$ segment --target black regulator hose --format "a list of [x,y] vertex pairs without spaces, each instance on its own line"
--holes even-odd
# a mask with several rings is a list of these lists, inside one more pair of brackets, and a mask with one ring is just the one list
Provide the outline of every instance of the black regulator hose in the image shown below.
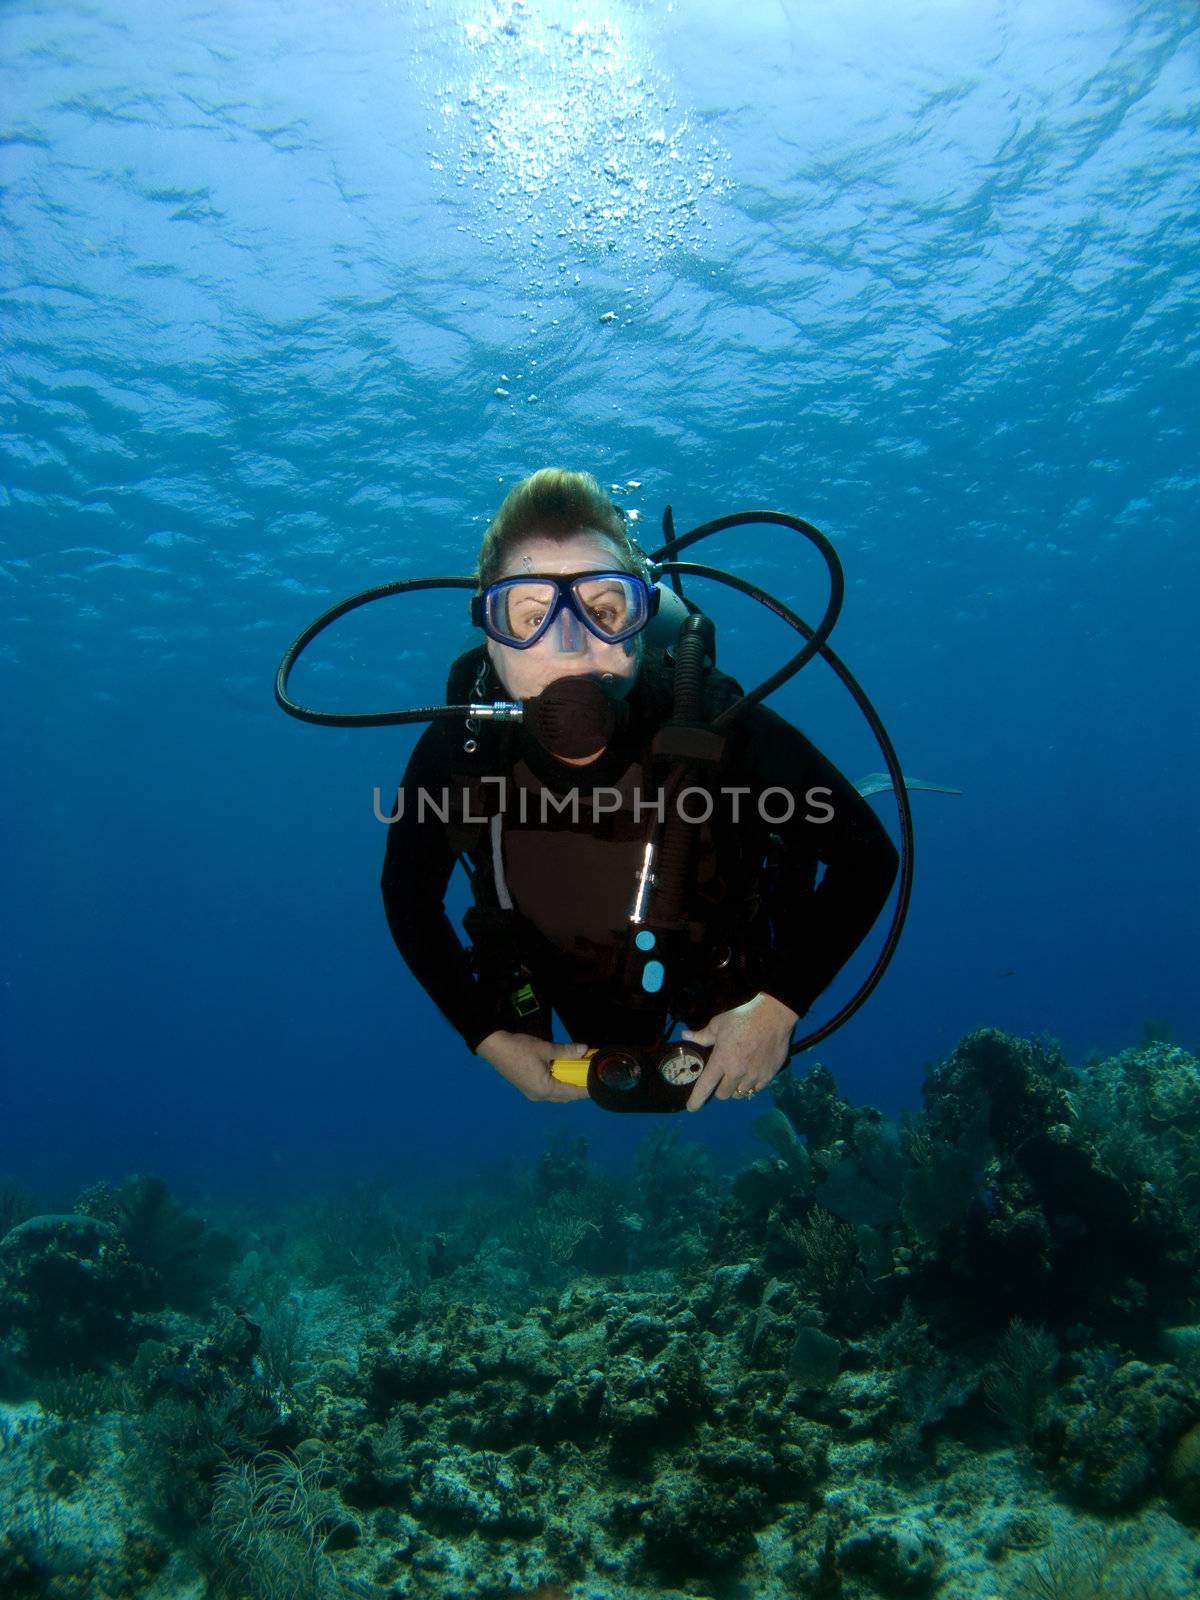
[[476,579],[469,577],[434,577],[398,581],[373,587],[344,600],[320,615],[299,635],[284,655],[276,674],[274,685],[275,700],[282,710],[301,720],[327,726],[360,727],[395,725],[426,721],[445,716],[465,717],[474,709],[469,705],[424,707],[374,713],[338,713],[321,711],[299,705],[288,696],[289,677],[301,654],[316,637],[341,617],[365,605],[392,595],[414,591],[442,588],[476,589]]
[[837,1030],[857,1012],[878,986],[896,951],[910,906],[914,878],[915,844],[911,805],[899,760],[889,736],[872,703],[843,662],[829,646],[822,646],[821,654],[851,695],[868,723],[884,757],[896,798],[900,839],[900,866],[897,898],[884,943],[868,975],[848,1001],[827,1023],[803,1036],[791,1045],[788,1054],[792,1056],[811,1048]]
[[[683,599],[680,574],[712,578],[762,603],[807,639],[806,647],[769,678],[725,710],[710,725],[718,733],[738,715],[795,674],[818,654],[827,662],[855,702],[874,735],[891,778],[897,806],[900,840],[900,872],[896,901],[884,943],[868,975],[846,1004],[824,1025],[802,1036],[789,1047],[789,1057],[809,1049],[838,1029],[858,1011],[878,986],[896,951],[910,906],[913,882],[915,846],[911,806],[897,754],[877,711],[850,671],[826,642],[838,615],[844,594],[844,580],[839,558],[830,541],[806,520],[775,511],[757,511],[735,514],[705,523],[681,536],[675,537],[672,510],[666,507],[663,528],[669,539],[649,558],[670,577],[675,592]],[[749,581],[711,567],[660,560],[728,527],[759,522],[791,527],[810,540],[823,556],[830,574],[830,595],[822,621],[815,629],[803,621],[791,608]]]
[[683,621],[673,652],[675,657],[673,706],[673,718],[676,722],[699,723],[703,712],[705,675],[705,656],[711,657],[715,650],[715,628],[710,618],[700,613],[693,613]]
[[[841,1027],[866,1002],[881,980],[896,951],[910,906],[915,868],[915,843],[911,805],[901,766],[893,744],[873,704],[840,657],[827,645],[820,645],[820,653],[850,694],[870,727],[885,761],[896,799],[900,840],[900,865],[897,897],[884,943],[868,975],[848,1001],[827,1023],[803,1036],[790,1046],[789,1057],[809,1049]],[[779,606],[779,613],[802,633],[812,633],[807,625],[785,606]],[[714,728],[728,716],[727,711],[713,723]]]

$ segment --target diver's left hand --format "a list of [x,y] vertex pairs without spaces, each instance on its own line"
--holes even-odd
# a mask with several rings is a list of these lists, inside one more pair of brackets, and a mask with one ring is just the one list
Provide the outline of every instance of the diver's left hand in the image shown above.
[[719,1099],[749,1098],[770,1082],[787,1061],[792,1029],[798,1019],[796,1013],[770,995],[760,993],[748,1002],[713,1017],[702,1029],[683,1031],[681,1038],[714,1047],[705,1067],[694,1086],[686,1105],[687,1111],[698,1111],[713,1094]]

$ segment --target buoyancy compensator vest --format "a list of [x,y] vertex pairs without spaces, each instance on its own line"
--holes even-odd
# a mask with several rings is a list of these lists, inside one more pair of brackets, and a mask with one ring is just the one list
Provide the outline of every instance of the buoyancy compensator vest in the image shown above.
[[[702,790],[717,790],[730,744],[723,740],[702,749],[702,728],[744,693],[737,681],[710,667],[689,706],[698,738],[678,735],[673,664],[662,651],[649,651],[629,700],[629,715],[600,760],[588,767],[563,766],[514,725],[465,726],[452,760],[450,837],[470,875],[475,903],[463,918],[478,979],[513,1030],[540,1026],[559,986],[606,996],[627,1007],[669,1014],[693,1027],[756,992],[755,975],[770,948],[766,893],[772,836],[752,826],[725,827],[716,803],[709,818],[667,825],[685,778],[696,818],[706,811]],[[645,950],[631,925],[651,838],[665,840],[659,856],[681,876],[665,924],[660,917],[653,946],[663,982],[647,982]],[[490,694],[487,653],[480,647],[459,657],[450,670],[446,699],[460,702]]]

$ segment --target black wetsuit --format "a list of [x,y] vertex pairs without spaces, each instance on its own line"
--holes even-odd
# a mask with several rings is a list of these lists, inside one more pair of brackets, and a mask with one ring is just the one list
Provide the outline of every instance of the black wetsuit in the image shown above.
[[[463,830],[417,805],[420,791],[436,796],[461,782],[465,733],[457,718],[434,721],[418,740],[402,780],[403,814],[389,825],[381,888],[392,936],[410,970],[472,1051],[497,1028],[550,1035],[551,1005],[571,1040],[581,1043],[649,1043],[662,1032],[667,1008],[624,987],[611,952],[628,940],[628,919],[649,812],[634,838],[626,816],[595,826],[588,801],[591,791],[639,781],[649,801],[655,790],[639,764],[669,708],[662,677],[644,668],[628,699],[627,719],[601,757],[584,768],[560,763],[518,729],[504,730],[504,769],[523,777],[532,825],[524,827],[515,814],[514,789],[508,790],[501,850],[525,960],[544,1008],[526,1021],[515,1020],[498,1004],[495,987],[481,980],[443,907],[447,886],[463,845]],[[796,729],[764,705],[756,705],[733,723],[728,758],[712,785],[749,787],[736,801],[720,795],[710,824],[697,835],[692,916],[712,919],[721,944],[681,1020],[694,1027],[763,990],[803,1016],[865,937],[886,900],[895,876],[898,854],[877,816],[848,780]],[[581,818],[542,816],[532,801],[542,785],[555,795],[580,790]],[[490,885],[495,845],[486,827],[477,827],[464,852]],[[785,791],[795,799],[792,817],[781,821],[787,802],[778,792],[758,806],[763,790]],[[708,959],[710,940],[695,944],[695,961]],[[737,945],[737,961],[728,961],[729,943]]]

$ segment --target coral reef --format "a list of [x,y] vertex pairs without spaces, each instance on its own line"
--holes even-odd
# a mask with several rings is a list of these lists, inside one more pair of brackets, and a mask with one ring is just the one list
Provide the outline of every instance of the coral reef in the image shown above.
[[1164,1040],[1076,1069],[1052,1045],[975,1032],[926,1074],[923,1110],[898,1122],[845,1102],[826,1069],[778,1082],[755,1130],[765,1152],[725,1182],[673,1124],[655,1124],[628,1172],[598,1168],[582,1139],[553,1140],[532,1170],[455,1198],[442,1194],[424,1221],[377,1185],[315,1200],[292,1216],[216,1233],[150,1178],[88,1190],[70,1214],[44,1213],[18,1194],[0,1250],[0,1592],[16,1597],[211,1600],[425,1600],[616,1600],[809,1596],[821,1600],[938,1594],[949,1600],[1065,1600],[1098,1593],[1157,1600],[1194,1592],[1200,1518],[1200,1065]]

